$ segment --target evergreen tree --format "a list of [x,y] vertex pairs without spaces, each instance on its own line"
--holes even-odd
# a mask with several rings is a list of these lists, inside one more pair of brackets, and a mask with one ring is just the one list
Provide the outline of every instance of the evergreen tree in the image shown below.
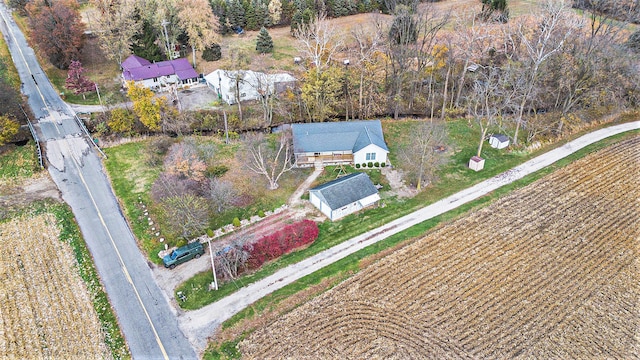
[[214,44],[204,49],[202,54],[202,58],[207,61],[216,61],[222,58],[221,49],[221,48],[219,44]]
[[266,28],[262,27],[259,34],[257,38],[256,50],[260,53],[271,53],[273,50],[274,45],[271,37]]
[[152,25],[147,20],[143,20],[143,25],[141,31],[134,36],[132,44],[129,46],[132,53],[148,60],[152,62],[165,60],[162,50],[156,43],[158,35],[154,30]]
[[230,26],[233,30],[237,30],[239,28],[244,28],[246,25],[245,10],[242,4],[239,0],[234,0],[230,2],[228,8],[229,10],[228,15],[228,19]]
[[258,19],[254,6],[255,2],[248,2],[248,0],[245,4],[245,8],[246,28],[248,30],[258,30],[260,27],[259,22],[261,22],[262,21]]
[[299,27],[303,22],[302,12],[300,10],[296,10],[292,17],[290,26],[291,28],[291,32],[293,33],[296,29],[300,28]]
[[228,20],[228,9],[227,2],[223,0],[218,0],[211,3],[212,9],[214,14],[218,17],[219,21],[219,26],[217,32],[222,35],[228,35],[231,31]]
[[256,18],[258,19],[258,23],[259,27],[268,27],[272,26],[271,18],[268,7],[265,3],[260,0],[254,0],[255,4],[254,6]]

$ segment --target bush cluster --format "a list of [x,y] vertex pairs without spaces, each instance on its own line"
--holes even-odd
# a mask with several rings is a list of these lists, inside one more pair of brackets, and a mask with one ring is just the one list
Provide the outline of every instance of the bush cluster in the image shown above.
[[284,254],[288,253],[295,249],[304,245],[312,243],[318,237],[319,231],[317,224],[313,221],[309,220],[304,220],[286,226],[281,230],[261,238],[256,242],[252,244],[246,244],[243,249],[249,253],[249,258],[246,265],[250,269],[255,269],[260,267],[266,262],[277,258]]

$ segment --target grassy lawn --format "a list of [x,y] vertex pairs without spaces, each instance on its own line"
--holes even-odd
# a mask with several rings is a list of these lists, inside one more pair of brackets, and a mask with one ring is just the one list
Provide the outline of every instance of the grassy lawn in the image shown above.
[[[244,320],[253,318],[265,311],[277,311],[277,304],[283,300],[326,279],[342,279],[351,276],[365,266],[373,262],[383,254],[398,247],[407,245],[423,236],[428,231],[441,224],[447,223],[468,212],[485,206],[514,190],[521,188],[567,165],[576,160],[596,151],[618,142],[640,135],[638,130],[611,137],[589,146],[537,172],[515,182],[498,189],[476,200],[444,214],[424,222],[355,253],[339,261],[317,271],[264,297],[223,323],[222,329],[231,328]],[[232,356],[241,356],[229,351],[253,329],[247,328],[237,338],[220,344],[212,343],[205,353],[204,358],[219,358],[221,353],[227,353]]]
[[11,179],[23,179],[31,177],[39,168],[35,144],[34,142],[30,142],[24,146],[15,147],[0,156],[0,181],[8,181]]
[[21,83],[18,73],[13,62],[7,45],[3,37],[0,37],[0,78],[6,83],[12,86],[14,89],[19,90]]
[[134,233],[149,259],[157,263],[161,262],[156,253],[163,249],[163,245],[154,238],[144,214],[145,209],[142,205],[150,204],[149,195],[151,185],[160,172],[160,168],[149,167],[145,162],[145,155],[149,141],[134,142],[110,148],[105,149],[108,159],[104,162],[114,190],[120,201]]
[[[151,217],[157,227],[170,245],[176,243],[179,239],[168,230],[162,210],[151,205],[150,193],[153,183],[157,178],[162,170],[162,165],[151,166],[147,163],[150,140],[144,140],[105,149],[108,159],[104,162],[115,192],[122,204],[126,215],[139,242],[150,260],[156,263],[162,262],[156,254],[165,248],[149,225],[147,216]],[[311,170],[287,172],[279,182],[280,187],[276,190],[272,191],[267,190],[265,182],[260,176],[249,174],[239,174],[234,177],[237,186],[245,190],[242,195],[248,195],[252,200],[249,205],[232,209],[212,216],[209,222],[210,229],[216,229],[233,222],[233,218],[248,219],[262,211],[272,210],[283,205],[298,186],[307,177]],[[234,160],[237,151],[239,147],[239,143],[226,144],[217,137],[198,137],[197,142],[214,146],[213,165],[225,165],[232,171],[238,166]]]

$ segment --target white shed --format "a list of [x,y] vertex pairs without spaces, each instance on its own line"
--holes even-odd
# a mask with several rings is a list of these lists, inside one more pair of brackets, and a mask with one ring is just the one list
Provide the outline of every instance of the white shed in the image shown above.
[[478,171],[482,170],[484,167],[485,160],[484,159],[477,156],[472,156],[469,162],[469,168],[473,170]]
[[310,202],[315,206],[332,221],[336,220],[374,204],[381,199],[377,190],[366,173],[353,173],[348,175],[324,184],[309,190],[310,198]]
[[509,137],[503,134],[494,134],[490,136],[489,141],[490,145],[492,148],[501,149],[505,148],[510,145],[509,144],[510,142]]

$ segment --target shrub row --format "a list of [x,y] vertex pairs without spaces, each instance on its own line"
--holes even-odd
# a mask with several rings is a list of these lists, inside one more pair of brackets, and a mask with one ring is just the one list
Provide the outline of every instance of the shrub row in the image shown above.
[[355,166],[357,169],[361,168],[365,168],[369,167],[370,168],[374,168],[385,167],[386,165],[386,163],[375,162],[367,162],[369,163],[355,164]]
[[268,261],[279,257],[299,247],[312,243],[318,237],[319,231],[317,224],[313,221],[309,220],[304,220],[285,226],[284,228],[272,234],[263,237],[253,244],[246,244],[243,249],[249,253],[249,258],[246,266],[250,269],[254,269],[258,268]]

